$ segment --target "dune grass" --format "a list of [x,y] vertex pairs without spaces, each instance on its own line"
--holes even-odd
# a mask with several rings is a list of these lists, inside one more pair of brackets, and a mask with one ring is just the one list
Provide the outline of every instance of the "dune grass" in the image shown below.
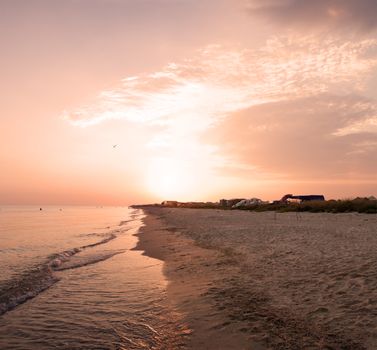
[[322,201],[310,201],[299,203],[287,203],[289,204],[281,203],[265,204],[240,208],[238,209],[256,211],[268,211],[291,212],[323,212],[338,213],[353,212],[373,214],[377,214],[377,201],[364,198],[357,198],[355,199],[334,200]]

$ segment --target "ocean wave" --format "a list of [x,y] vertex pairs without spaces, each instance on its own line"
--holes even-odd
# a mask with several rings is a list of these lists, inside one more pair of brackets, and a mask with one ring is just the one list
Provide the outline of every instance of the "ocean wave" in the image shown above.
[[79,234],[78,237],[108,237],[112,235],[115,235],[119,233],[125,232],[128,230],[118,228],[110,231],[104,232],[90,232],[92,233]]
[[108,259],[118,254],[125,252],[125,250],[119,250],[117,251],[111,251],[99,252],[97,253],[84,256],[76,256],[69,260],[64,262],[54,269],[54,271],[60,271],[82,267],[100,262]]
[[113,233],[112,233],[107,236],[107,237],[102,240],[98,242],[82,246],[81,249],[84,249],[94,247],[103,244],[107,243],[112,240],[118,237]]
[[41,265],[23,273],[22,275],[15,279],[8,281],[0,287],[0,315],[1,315],[32,298],[47,289],[60,279],[53,275],[52,270],[48,265]]
[[36,296],[60,280],[54,273],[56,271],[61,271],[85,266],[103,261],[123,252],[126,250],[98,252],[91,254],[87,254],[84,256],[78,256],[77,254],[89,248],[93,248],[106,243],[118,237],[114,232],[102,234],[105,238],[97,242],[68,250],[55,254],[49,256],[45,262],[26,271],[19,276],[3,283],[0,286],[0,316],[10,310]]

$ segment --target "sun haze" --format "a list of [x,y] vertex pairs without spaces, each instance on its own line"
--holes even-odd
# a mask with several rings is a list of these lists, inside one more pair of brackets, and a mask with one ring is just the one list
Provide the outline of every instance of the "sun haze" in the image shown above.
[[376,195],[377,181],[377,34],[376,2],[371,0],[319,1],[195,0],[88,0],[66,1],[32,0],[5,0],[0,3],[0,37],[2,49],[0,92],[0,128],[1,144],[0,201],[4,204],[127,204],[175,199],[184,201],[199,200],[217,200],[223,197],[259,197],[265,199],[279,198],[286,193],[319,193],[336,198]]

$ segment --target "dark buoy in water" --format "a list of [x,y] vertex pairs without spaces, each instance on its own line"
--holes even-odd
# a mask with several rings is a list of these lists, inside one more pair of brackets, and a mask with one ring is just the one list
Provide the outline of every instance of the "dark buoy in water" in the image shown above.
[[42,211],[42,208],[38,209],[41,211]]

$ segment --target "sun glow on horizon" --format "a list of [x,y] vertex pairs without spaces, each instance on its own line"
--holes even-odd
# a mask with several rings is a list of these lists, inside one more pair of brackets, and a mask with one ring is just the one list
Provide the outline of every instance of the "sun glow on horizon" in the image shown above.
[[193,170],[188,163],[179,159],[163,157],[159,157],[152,160],[146,174],[146,179],[145,179],[148,190],[154,195],[163,200],[168,200],[172,198],[187,198],[192,194],[196,186],[196,179]]

